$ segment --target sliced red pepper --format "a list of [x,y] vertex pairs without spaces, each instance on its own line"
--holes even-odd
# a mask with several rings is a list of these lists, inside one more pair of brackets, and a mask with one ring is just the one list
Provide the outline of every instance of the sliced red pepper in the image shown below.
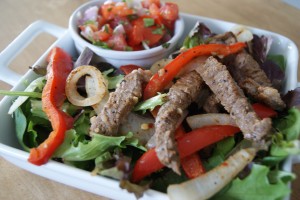
[[185,135],[177,139],[177,144],[180,158],[183,158],[192,154],[204,148],[225,138],[233,135],[241,131],[238,127],[227,125],[213,125],[211,126],[207,126],[192,130],[192,131]]
[[141,68],[139,69],[143,69],[143,68],[137,65],[131,64],[126,65],[120,66],[120,70],[124,72],[125,76],[126,75],[132,72],[132,71]]
[[156,153],[155,148],[152,148],[145,153],[139,158],[134,167],[134,168],[131,179],[133,182],[137,182],[141,180],[145,177],[163,168],[164,166],[159,160]]
[[[225,138],[233,135],[240,131],[240,129],[236,127],[227,125],[216,125],[212,126],[208,126],[196,129],[178,138],[177,142],[179,154],[181,159],[191,155],[196,152],[204,148]],[[141,180],[145,177],[158,170],[164,167],[160,162],[156,154],[155,149],[150,149],[139,158],[134,167],[132,175],[132,181],[137,182]]]
[[265,118],[270,118],[275,117],[279,114],[276,111],[269,107],[260,103],[256,103],[252,104],[252,106],[257,115],[262,119]]
[[165,73],[156,73],[148,83],[144,91],[144,99],[148,99],[156,95],[157,93],[162,91],[174,78],[186,64],[194,58],[200,56],[217,55],[221,55],[226,56],[238,52],[243,49],[247,45],[244,43],[236,43],[232,45],[214,44],[210,44],[200,45],[190,49],[182,53],[176,57],[173,61],[166,65],[163,69]]
[[196,153],[194,153],[190,155],[181,159],[181,165],[187,177],[191,179],[195,178],[205,173],[205,169],[203,165],[199,155]]
[[48,65],[47,82],[43,90],[42,95],[42,102],[43,110],[48,117],[51,123],[53,130],[50,134],[48,138],[36,148],[31,148],[29,157],[28,161],[36,165],[41,165],[46,163],[51,157],[57,148],[60,146],[64,139],[66,130],[72,127],[73,119],[61,110],[59,108],[63,103],[66,98],[65,92],[65,88],[66,80],[68,75],[71,71],[73,66],[71,56],[69,55],[60,48],[56,47],[51,52],[47,59],[49,63]]
[[[181,159],[180,162],[183,169],[188,178],[192,179],[193,178],[197,177],[202,174],[205,173],[205,169],[203,165],[199,155],[196,153],[191,154],[191,155]],[[176,139],[184,136],[186,133],[182,125],[181,125],[176,129],[175,136]]]

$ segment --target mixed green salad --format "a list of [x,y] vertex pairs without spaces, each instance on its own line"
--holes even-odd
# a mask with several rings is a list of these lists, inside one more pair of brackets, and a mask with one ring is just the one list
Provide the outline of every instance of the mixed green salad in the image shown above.
[[[168,192],[171,198],[176,194],[170,189],[170,185],[189,182],[188,186],[182,185],[176,185],[176,190],[181,191],[185,187],[200,189],[204,187],[211,192],[210,199],[237,199],[250,200],[254,199],[271,200],[283,199],[291,192],[288,183],[296,179],[295,173],[281,171],[283,163],[289,156],[300,154],[299,142],[300,126],[300,111],[295,107],[299,105],[300,88],[281,95],[287,107],[281,111],[277,111],[264,107],[257,110],[272,118],[272,132],[266,139],[265,148],[256,149],[254,160],[248,162],[237,172],[233,172],[238,175],[233,177],[221,188],[214,188],[217,184],[213,178],[209,177],[203,186],[201,177],[207,173],[212,172],[219,173],[218,169],[224,170],[226,165],[230,165],[231,161],[242,162],[236,154],[243,149],[252,147],[252,143],[245,139],[240,131],[194,152],[201,158],[203,170],[197,177],[190,178],[181,167],[181,176],[166,167],[158,167],[158,171],[146,174],[140,181],[132,181],[132,174],[144,154],[152,150],[147,144],[147,140],[153,135],[155,118],[149,113],[168,101],[167,95],[168,87],[153,97],[146,100],[140,99],[131,112],[138,120],[126,122],[124,131],[115,136],[90,133],[91,117],[99,115],[99,109],[107,97],[121,84],[127,74],[143,66],[122,66],[119,70],[108,63],[93,63],[92,58],[93,54],[87,48],[75,63],[82,63],[77,67],[73,69],[73,62],[70,57],[65,59],[62,55],[67,53],[58,47],[54,49],[48,58],[49,66],[33,66],[33,70],[41,76],[30,83],[24,92],[0,92],[6,95],[15,95],[19,96],[12,104],[9,113],[13,115],[16,126],[16,132],[18,140],[24,150],[30,152],[29,162],[39,165],[44,164],[49,159],[89,171],[93,174],[109,177],[120,181],[120,187],[124,188],[140,197],[149,188],[163,192]],[[243,37],[239,40],[248,44],[246,51],[251,47],[251,53],[274,84],[279,88],[283,85],[285,67],[285,61],[283,55],[272,55],[267,52],[271,41],[265,36],[250,35],[253,37]],[[173,54],[169,59],[173,60],[179,54],[199,46],[208,44],[216,34],[211,32],[208,27],[201,23],[193,30],[193,34],[187,36],[180,51]],[[190,116],[204,114],[203,109],[192,104],[187,108],[188,113],[182,123],[186,132],[192,131],[185,119]],[[94,87],[90,92],[86,87],[88,83],[83,77],[94,77],[99,71],[104,89],[99,92],[94,78]],[[98,72],[83,72],[75,81],[71,81],[67,77],[75,70],[79,71],[87,65],[95,67]],[[199,195],[192,190],[185,199],[197,199]],[[93,101],[93,91],[100,93],[100,100]],[[152,156],[147,162],[150,166],[158,163]],[[157,68],[157,64],[153,67],[158,74],[164,65]],[[65,88],[75,88],[75,91],[64,92]],[[49,98],[49,105],[45,107],[44,98]],[[232,176],[230,170],[221,176]],[[63,64],[54,64],[60,59],[64,59]],[[72,99],[77,99],[79,103],[71,103]],[[249,98],[250,103],[258,103],[254,100]],[[49,108],[50,103],[56,106],[56,108]],[[61,142],[56,143],[59,133]],[[85,105],[80,103],[89,98]],[[59,124],[55,124],[54,120],[60,120]],[[147,139],[141,137],[141,131]],[[58,73],[59,78],[52,78]],[[44,152],[53,147],[51,152]],[[78,99],[74,93],[81,95]],[[180,79],[179,75],[172,80]],[[55,58],[55,53],[61,55]],[[43,71],[38,68],[48,69]],[[48,86],[51,79],[52,85]],[[56,91],[57,87],[62,90]],[[68,86],[70,81],[72,86]],[[68,64],[69,69],[65,68]]]

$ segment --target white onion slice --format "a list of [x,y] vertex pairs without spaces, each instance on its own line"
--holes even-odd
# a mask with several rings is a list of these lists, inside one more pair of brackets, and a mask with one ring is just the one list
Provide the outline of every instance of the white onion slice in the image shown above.
[[204,126],[217,125],[228,125],[237,126],[235,122],[230,116],[229,114],[217,113],[209,113],[207,114],[201,114],[187,117],[187,122],[191,129],[195,129],[200,128]]
[[208,57],[209,56],[199,56],[193,59],[184,66],[180,71],[177,76],[178,77],[179,77],[192,71],[197,69],[198,67],[199,69],[199,66],[204,64]]
[[167,193],[171,200],[180,200],[184,199],[195,200],[203,200],[208,199],[214,195],[229,183],[232,179],[236,177],[239,172],[244,169],[245,166],[253,160],[256,154],[256,148],[246,148],[248,149],[243,149],[231,156],[223,163],[227,164],[222,164],[208,172],[198,177],[182,183],[180,184],[174,184],[167,187]]
[[[140,143],[143,145],[145,145],[153,135],[154,133],[154,120],[152,117],[148,117],[137,114],[131,111],[121,124],[119,128],[119,132],[121,135],[125,135],[129,133],[127,132],[132,132],[134,136],[134,138],[138,138]],[[143,128],[143,126],[146,126],[147,124],[148,128]]]
[[248,42],[252,40],[253,39],[253,35],[250,30],[245,27],[246,26],[237,25],[232,28],[231,27],[231,31],[236,37],[238,42]]
[[151,74],[155,74],[156,73],[166,65],[172,61],[174,59],[167,58],[165,58],[157,61],[153,64],[152,65],[150,69],[150,71],[153,73]]
[[[69,75],[66,82],[66,95],[69,101],[73,104],[79,106],[90,106],[96,104],[100,102],[107,92],[107,82],[105,78],[103,77],[101,72],[95,67],[87,65],[83,65],[85,66],[80,66],[74,69]],[[79,79],[85,75],[89,75],[93,80],[93,83],[95,83],[91,86],[93,87],[95,91],[93,91],[94,95],[92,96],[87,97],[87,98],[80,95],[77,90],[77,83]],[[89,91],[93,88],[88,88]]]
[[[92,97],[92,96],[96,95],[96,90],[95,86],[94,79],[88,76],[85,78],[85,82],[86,92],[88,96],[88,97]],[[106,103],[109,97],[109,93],[107,90],[105,94],[103,97],[100,102],[97,103],[93,105],[91,105],[98,116],[100,114]],[[106,85],[108,85],[107,83]]]

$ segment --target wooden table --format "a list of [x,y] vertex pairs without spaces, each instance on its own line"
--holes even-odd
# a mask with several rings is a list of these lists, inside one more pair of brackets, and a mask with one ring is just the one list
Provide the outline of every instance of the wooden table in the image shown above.
[[[300,17],[300,11],[278,0],[242,0],[238,1],[234,0],[212,0],[208,1],[200,0],[174,0],[172,1],[178,3],[181,11],[183,12],[215,18],[269,30],[284,35],[294,41],[300,48],[300,25],[299,21]],[[23,30],[31,23],[39,19],[45,20],[63,27],[67,27],[69,17],[75,8],[88,0],[54,0],[50,1],[42,0],[0,0],[0,17],[1,21],[0,42],[0,50],[2,50]],[[17,199],[27,200],[38,199],[50,200],[55,199],[79,199],[92,200],[107,199],[63,185],[32,174],[17,167],[0,158],[0,199]],[[11,68],[22,74],[28,70],[28,66],[32,65],[43,53],[55,39],[48,35],[41,35],[35,39],[34,43],[28,46],[11,64]],[[292,200],[300,199],[300,178],[293,183],[293,189]],[[9,85],[0,81],[0,89],[11,89]],[[296,165],[293,170],[300,176],[300,165]],[[300,76],[298,71],[298,81]]]

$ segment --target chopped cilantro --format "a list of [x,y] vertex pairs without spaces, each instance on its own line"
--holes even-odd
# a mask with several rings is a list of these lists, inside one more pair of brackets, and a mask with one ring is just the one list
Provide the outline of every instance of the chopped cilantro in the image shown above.
[[91,20],[88,20],[84,22],[84,25],[93,24],[95,24],[95,21]]
[[133,48],[129,46],[125,46],[125,51],[133,51]]
[[163,25],[158,28],[152,31],[153,34],[157,34],[162,35],[163,33],[163,31],[165,27]]
[[105,49],[111,49],[106,42],[98,41],[93,41],[93,44],[97,46],[101,47]]
[[143,18],[144,24],[145,27],[149,27],[154,25],[155,23],[154,19],[152,18]]
[[107,24],[106,23],[103,27],[103,28],[106,33],[109,33],[109,28]]
[[170,43],[165,43],[161,45],[163,46],[162,47],[167,49],[170,45]]

